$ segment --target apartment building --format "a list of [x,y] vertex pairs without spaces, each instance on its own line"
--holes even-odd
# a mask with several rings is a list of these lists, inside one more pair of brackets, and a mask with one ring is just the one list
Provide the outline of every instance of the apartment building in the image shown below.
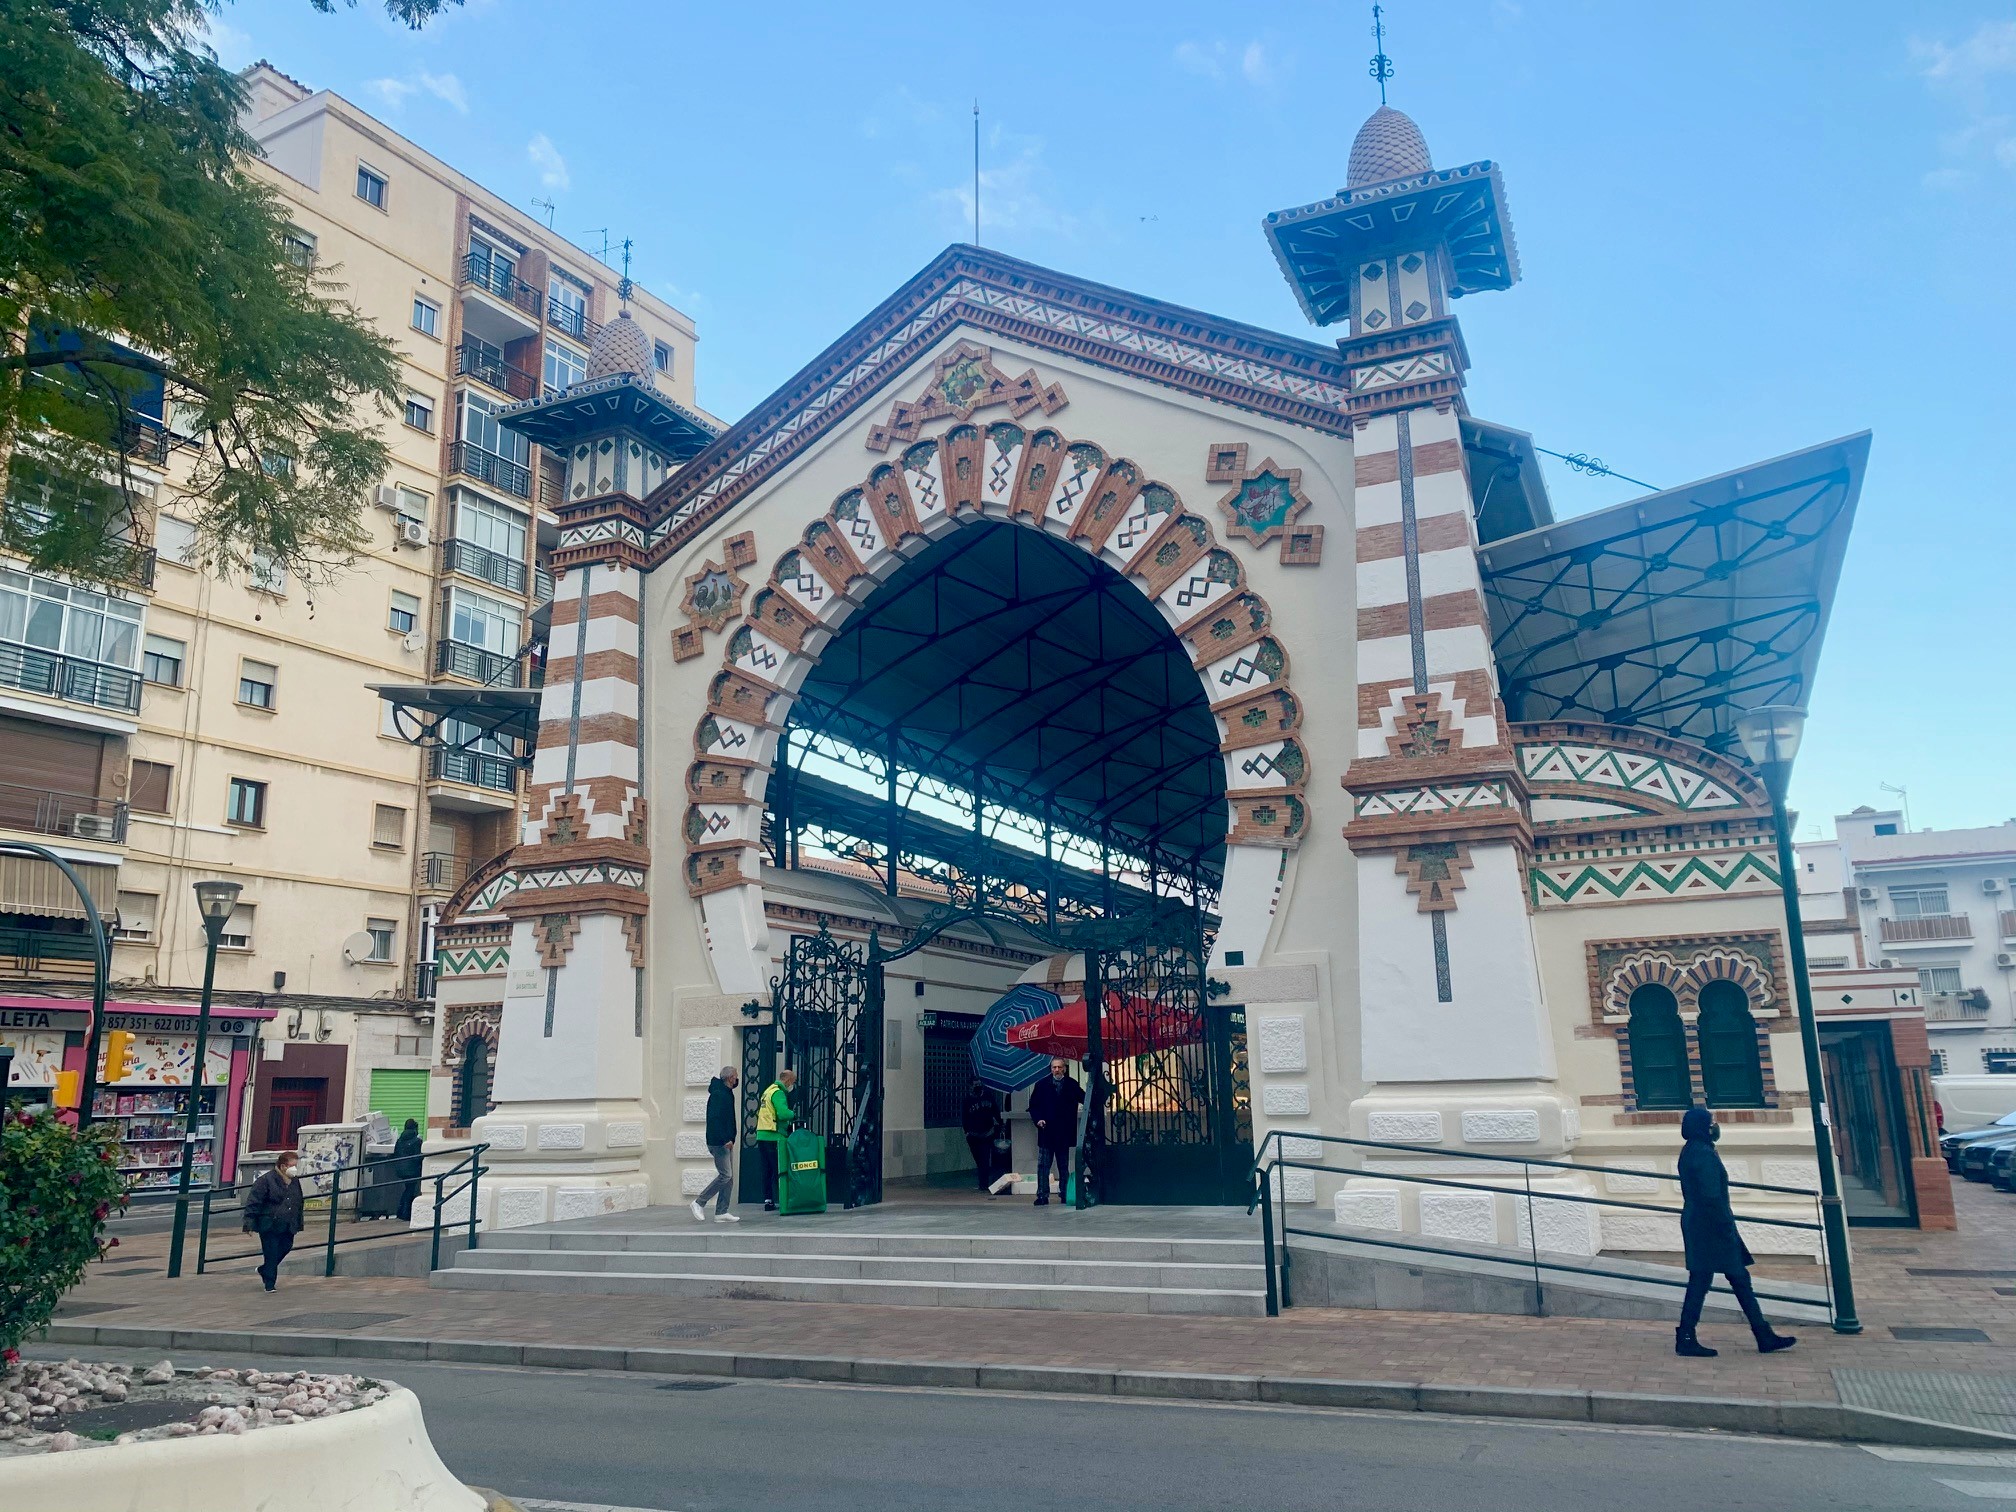
[[1863,807],[1835,819],[1835,838],[1798,846],[1802,902],[1813,969],[1875,967],[1916,971],[1935,1073],[2016,1072],[2016,820],[1990,827],[1910,832],[1903,811]]
[[[392,466],[368,501],[369,547],[335,582],[303,585],[270,565],[236,582],[196,569],[176,484],[187,474],[173,395],[141,399],[134,459],[155,504],[154,536],[119,589],[87,589],[0,565],[0,834],[49,843],[80,869],[101,911],[117,918],[113,996],[149,1006],[188,1000],[202,980],[204,940],[191,883],[215,875],[244,883],[218,962],[219,1001],[259,1010],[260,1047],[230,1113],[252,1151],[285,1143],[302,1124],[353,1118],[372,1106],[423,1118],[432,1038],[432,918],[470,871],[517,840],[523,786],[510,742],[449,726],[424,749],[403,738],[378,684],[521,688],[538,682],[560,465],[494,419],[498,409],[578,381],[599,325],[617,311],[619,274],[337,94],[311,89],[262,62],[248,71],[247,127],[265,155],[255,170],[290,207],[293,254],[324,269],[402,354],[405,388],[387,430]],[[0,991],[11,1005],[87,989],[91,956],[81,912],[60,877],[44,864],[0,856]],[[692,406],[695,329],[689,318],[638,288],[628,308],[647,339],[658,388]],[[16,1083],[82,1054],[71,1001],[59,1023],[0,1026],[39,1054],[17,1057]]]

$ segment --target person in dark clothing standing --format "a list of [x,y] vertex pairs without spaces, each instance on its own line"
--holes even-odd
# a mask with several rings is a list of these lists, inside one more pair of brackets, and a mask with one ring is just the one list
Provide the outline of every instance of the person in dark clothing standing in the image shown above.
[[1030,1093],[1029,1116],[1036,1127],[1038,1146],[1038,1191],[1034,1205],[1041,1206],[1049,1204],[1049,1171],[1054,1161],[1057,1171],[1058,1199],[1063,1202],[1067,1191],[1071,1153],[1076,1142],[1078,1116],[1084,1095],[1081,1086],[1068,1075],[1068,1062],[1062,1057],[1053,1057],[1049,1076],[1038,1082]]
[[1681,1225],[1688,1279],[1679,1326],[1676,1331],[1676,1353],[1682,1356],[1712,1358],[1719,1352],[1699,1343],[1696,1333],[1705,1300],[1717,1273],[1724,1275],[1749,1322],[1760,1354],[1791,1348],[1797,1338],[1775,1333],[1763,1314],[1747,1270],[1754,1259],[1741,1238],[1731,1206],[1727,1171],[1715,1147],[1720,1133],[1708,1108],[1692,1107],[1682,1117],[1683,1150],[1677,1164],[1683,1202]]
[[276,1290],[278,1267],[293,1247],[295,1236],[304,1226],[302,1189],[298,1179],[298,1158],[294,1151],[283,1151],[274,1168],[258,1177],[244,1204],[243,1230],[260,1235],[263,1257],[258,1273],[267,1292]]
[[408,1118],[395,1144],[392,1154],[391,1176],[402,1183],[399,1193],[397,1215],[401,1221],[410,1223],[414,1204],[421,1187],[423,1142],[416,1119]]
[[733,1147],[738,1131],[734,1091],[739,1082],[739,1072],[733,1066],[723,1066],[709,1085],[705,1124],[705,1142],[716,1168],[716,1178],[692,1201],[691,1210],[696,1221],[707,1222],[706,1205],[710,1198],[716,1199],[717,1221],[739,1223],[740,1219],[731,1212],[733,1173]]
[[984,1193],[996,1175],[995,1137],[1000,1123],[1000,1110],[992,1094],[982,1081],[972,1081],[962,1112],[962,1126],[975,1166],[977,1189]]

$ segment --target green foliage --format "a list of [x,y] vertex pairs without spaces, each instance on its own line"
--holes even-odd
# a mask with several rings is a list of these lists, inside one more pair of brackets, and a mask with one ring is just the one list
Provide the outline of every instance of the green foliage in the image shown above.
[[98,1123],[81,1132],[52,1113],[26,1114],[17,1107],[0,1113],[0,1351],[12,1352],[26,1335],[46,1326],[63,1294],[82,1279],[87,1265],[117,1241],[103,1236],[105,1219],[126,1205],[126,1181],[120,1173],[116,1124]]
[[[132,456],[162,445],[161,429],[134,416],[134,406],[165,418],[169,404],[189,437],[187,482],[202,561],[228,573],[266,556],[311,581],[351,558],[359,544],[362,501],[387,468],[388,449],[377,433],[399,390],[396,351],[344,298],[339,269],[289,257],[285,205],[247,166],[257,151],[239,124],[244,87],[200,41],[211,0],[7,0],[0,8],[0,461],[7,465],[9,505],[0,515],[0,544],[41,568],[108,582],[123,577],[145,532],[144,505],[129,488]],[[392,15],[416,27],[451,0],[386,0]]]

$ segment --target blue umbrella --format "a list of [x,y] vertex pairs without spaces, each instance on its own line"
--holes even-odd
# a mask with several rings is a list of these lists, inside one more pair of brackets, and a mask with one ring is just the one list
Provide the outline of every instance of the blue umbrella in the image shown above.
[[1007,1043],[1008,1028],[1042,1017],[1063,1006],[1059,995],[1043,987],[1025,983],[1016,985],[989,1008],[969,1045],[976,1078],[995,1090],[1012,1093],[1032,1086],[1047,1073],[1050,1056]]

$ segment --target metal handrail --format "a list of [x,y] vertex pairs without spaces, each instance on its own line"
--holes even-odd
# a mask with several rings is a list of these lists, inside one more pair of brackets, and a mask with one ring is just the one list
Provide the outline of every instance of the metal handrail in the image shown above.
[[[1545,1304],[1541,1270],[1684,1287],[1686,1280],[1540,1259],[1534,1201],[1629,1209],[1680,1218],[1685,1208],[1562,1192],[1533,1197],[1531,1167],[1668,1180],[1678,1179],[1638,1168],[1601,1166],[1536,1157],[1521,1157],[1270,1129],[1259,1144],[1249,1171],[1253,1183],[1248,1212],[1260,1209],[1267,1316],[1276,1316],[1290,1301],[1290,1258],[1286,1241],[1290,1235],[1369,1245],[1422,1254],[1472,1254],[1469,1249],[1383,1238],[1358,1229],[1338,1232],[1289,1224],[1285,1207],[1277,1230],[1273,1212],[1274,1172],[1303,1170],[1518,1197],[1518,1191],[1480,1181],[1338,1165],[1287,1158],[1280,1148],[1286,1139],[1522,1167],[1530,1253],[1523,1263],[1533,1271],[1536,1305],[1544,1316]],[[1732,1180],[1729,1187],[1805,1198],[1815,1203],[1816,1222],[1744,1215],[1738,1222],[1822,1233],[1817,1193],[1811,1189]],[[1804,1303],[1813,1299],[1759,1290],[1758,1296],[1774,1301]],[[1831,1314],[1831,1286],[1827,1294]]]

